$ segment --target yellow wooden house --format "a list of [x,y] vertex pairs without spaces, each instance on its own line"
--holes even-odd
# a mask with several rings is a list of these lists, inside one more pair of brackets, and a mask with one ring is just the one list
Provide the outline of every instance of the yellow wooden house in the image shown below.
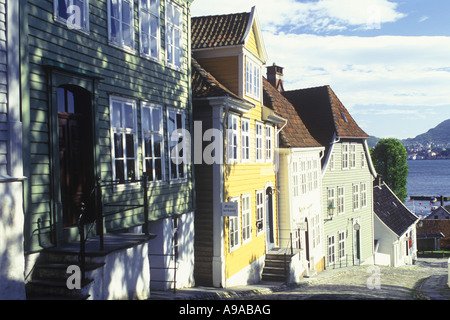
[[[278,245],[277,151],[279,128],[287,121],[263,105],[263,71],[267,56],[255,6],[250,12],[244,13],[199,17],[192,17],[192,83],[194,114],[196,133],[194,148],[197,209],[195,219],[195,280],[197,285],[212,285],[218,287],[227,287],[260,281],[267,252]],[[210,153],[213,142],[220,146]],[[211,156],[214,161],[209,161],[201,155],[203,149],[203,156]],[[200,131],[203,139],[197,138]]]

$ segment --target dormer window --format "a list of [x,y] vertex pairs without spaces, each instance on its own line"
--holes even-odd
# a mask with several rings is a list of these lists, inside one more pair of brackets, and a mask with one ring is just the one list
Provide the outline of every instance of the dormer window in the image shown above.
[[246,94],[247,96],[255,99],[256,100],[260,100],[261,84],[261,68],[258,64],[247,58],[246,65]]

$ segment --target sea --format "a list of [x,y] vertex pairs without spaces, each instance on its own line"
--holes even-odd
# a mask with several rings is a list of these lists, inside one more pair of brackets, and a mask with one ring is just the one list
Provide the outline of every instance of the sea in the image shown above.
[[[450,159],[444,159],[440,160],[408,160],[409,170],[407,189],[408,198],[404,204],[412,211],[419,215],[427,216],[432,210],[434,206],[440,206],[439,196],[450,197]],[[418,200],[410,201],[410,196],[428,196],[438,198],[438,201],[434,203],[424,200]],[[450,205],[450,202],[445,202],[445,205]]]

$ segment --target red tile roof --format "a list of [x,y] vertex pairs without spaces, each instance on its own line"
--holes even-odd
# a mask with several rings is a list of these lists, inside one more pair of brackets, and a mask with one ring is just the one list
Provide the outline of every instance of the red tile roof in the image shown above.
[[229,46],[244,44],[245,37],[250,18],[250,13],[236,13],[234,14],[220,15],[197,17],[192,17],[191,21],[192,41],[192,50],[199,49]]
[[292,104],[263,77],[264,103],[265,105],[273,110],[283,118],[288,120],[286,125],[281,132],[281,145],[287,147],[321,147],[320,143],[314,139],[304,124]]

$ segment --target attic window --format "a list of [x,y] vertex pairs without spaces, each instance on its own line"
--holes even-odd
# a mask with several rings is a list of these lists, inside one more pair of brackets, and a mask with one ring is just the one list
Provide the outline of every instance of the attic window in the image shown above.
[[341,115],[343,119],[347,124],[348,122],[347,118],[343,112],[341,112]]

